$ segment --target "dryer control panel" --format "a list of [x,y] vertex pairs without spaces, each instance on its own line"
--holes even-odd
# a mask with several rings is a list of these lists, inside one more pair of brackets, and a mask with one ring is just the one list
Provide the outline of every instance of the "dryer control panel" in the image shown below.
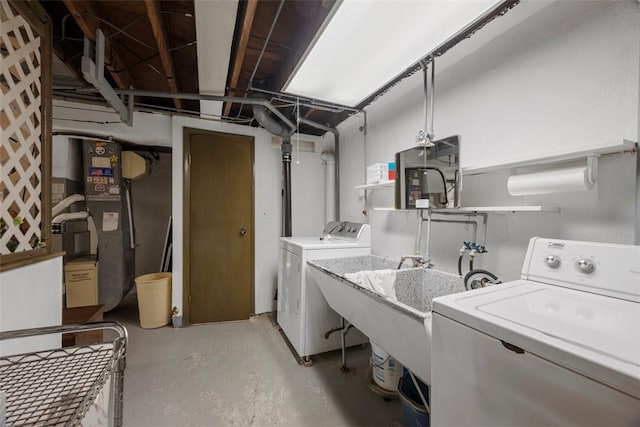
[[325,227],[323,232],[325,236],[335,237],[336,238],[349,239],[357,241],[370,240],[370,227],[368,224],[345,221],[330,221]]

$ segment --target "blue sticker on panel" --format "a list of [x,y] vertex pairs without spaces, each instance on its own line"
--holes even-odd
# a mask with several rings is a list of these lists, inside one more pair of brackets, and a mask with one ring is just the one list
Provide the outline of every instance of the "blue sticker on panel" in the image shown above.
[[90,167],[89,172],[90,176],[96,176],[113,177],[114,175],[114,169],[110,168]]

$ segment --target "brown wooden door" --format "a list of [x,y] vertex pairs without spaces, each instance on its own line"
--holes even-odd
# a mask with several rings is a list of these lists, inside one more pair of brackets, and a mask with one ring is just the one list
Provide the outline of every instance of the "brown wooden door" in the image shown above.
[[248,319],[253,310],[253,156],[253,138],[244,136],[200,131],[190,131],[189,136],[188,152],[190,156],[189,177],[189,274],[189,312],[190,323],[200,323]]

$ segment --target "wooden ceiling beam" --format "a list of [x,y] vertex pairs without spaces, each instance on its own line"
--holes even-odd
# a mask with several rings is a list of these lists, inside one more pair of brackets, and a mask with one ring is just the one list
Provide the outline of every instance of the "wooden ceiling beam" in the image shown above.
[[[256,10],[258,4],[258,0],[248,0],[243,20],[242,29],[235,57],[230,83],[230,88],[236,88],[238,84],[243,65],[248,43],[253,25]],[[228,102],[225,105],[223,115],[228,117],[233,103]]]
[[[178,92],[175,69],[172,57],[170,52],[166,29],[160,11],[160,6],[157,0],[145,0],[145,4],[149,20],[157,46],[170,91],[175,93]],[[180,99],[174,98],[175,107],[180,110],[182,109],[182,103]]]
[[[95,41],[96,35],[96,31],[99,27],[97,19],[90,16],[99,16],[99,12],[93,2],[82,0],[63,0],[64,4],[72,15],[85,36],[91,41]],[[105,35],[105,57],[110,58],[110,63],[105,65],[118,87],[126,89],[131,86],[135,87],[135,81],[132,75],[127,71],[115,72],[115,70],[125,69],[127,65],[121,58],[108,37],[111,33],[111,29],[106,27],[101,29]]]

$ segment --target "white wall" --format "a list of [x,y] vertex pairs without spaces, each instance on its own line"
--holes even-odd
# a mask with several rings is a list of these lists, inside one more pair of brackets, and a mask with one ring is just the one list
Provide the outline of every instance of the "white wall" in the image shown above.
[[[0,331],[6,331],[48,326],[60,325],[62,321],[62,256],[0,273]],[[0,355],[17,354],[51,348],[56,348],[60,346],[59,337],[50,335],[39,338],[34,338],[6,341],[0,342]]]
[[[265,129],[175,116],[173,120],[173,172],[172,183],[173,205],[173,284],[172,304],[182,313],[183,290],[180,285],[183,281],[183,246],[184,238],[182,226],[183,222],[183,131],[184,127],[251,136],[255,139],[254,184],[255,208],[255,313],[271,312],[274,308],[273,299],[277,283],[277,271],[279,244],[282,226],[281,205],[281,155],[280,150],[272,146],[271,135]],[[324,190],[320,153],[328,144],[321,138],[304,135],[303,139],[316,141],[316,153],[294,153],[292,165],[292,210],[294,234],[318,234],[322,231],[324,206],[323,198]]]
[[53,132],[67,131],[88,132],[122,139],[133,143],[156,146],[171,147],[171,117],[167,115],[138,112],[134,112],[133,120],[134,126],[130,127],[120,121],[119,116],[110,108],[88,104],[58,100],[53,101]]
[[172,182],[173,206],[172,210],[173,220],[173,283],[179,286],[173,286],[172,303],[178,310],[178,317],[182,314],[183,280],[183,247],[184,237],[182,225],[184,220],[182,198],[184,181],[183,176],[183,131],[185,127],[251,136],[255,138],[254,190],[255,198],[255,228],[254,232],[255,246],[255,308],[257,313],[271,311],[273,281],[277,274],[278,237],[280,236],[280,161],[279,151],[271,147],[271,135],[263,129],[180,117],[173,117],[173,173]]
[[[473,37],[436,60],[435,136],[461,135],[461,162],[467,166],[543,155],[560,147],[578,148],[584,144],[602,143],[623,139],[638,141],[640,77],[640,3],[630,0],[615,2],[581,2],[559,1],[540,7],[520,24],[499,35],[500,18],[478,33],[478,39],[489,43],[475,45]],[[593,192],[544,196],[510,197],[506,189],[507,170],[464,178],[462,203],[467,206],[518,205],[547,205],[561,207],[560,213],[489,214],[488,254],[482,255],[475,266],[494,270],[504,281],[518,277],[529,237],[536,236],[627,243],[633,243],[637,192],[635,154],[605,156],[601,159],[598,186]],[[363,218],[364,198],[352,187],[363,182],[363,154],[367,164],[393,160],[394,153],[411,147],[418,130],[424,126],[422,76],[419,72],[399,84],[367,108],[368,132],[364,153],[364,138],[358,128],[362,123],[362,117],[353,117],[339,126],[343,142],[341,146],[341,201],[343,217]],[[416,223],[415,213],[373,211],[373,206],[393,206],[393,188],[384,188],[369,192],[367,208],[372,229],[373,253],[395,257],[413,252]],[[459,226],[435,224],[432,229],[432,254],[437,268],[453,272],[462,240],[469,240],[469,233]],[[494,33],[493,41],[482,35],[484,30]]]

